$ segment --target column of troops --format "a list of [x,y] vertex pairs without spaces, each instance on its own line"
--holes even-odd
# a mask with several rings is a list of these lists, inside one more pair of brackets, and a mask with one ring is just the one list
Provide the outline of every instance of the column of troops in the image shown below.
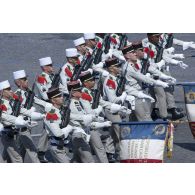
[[[120,33],[85,33],[83,36],[73,41],[75,47],[66,49],[66,62],[59,70],[55,70],[50,56],[39,59],[41,73],[37,75],[33,84],[29,87],[28,77],[24,69],[13,72],[13,77],[17,90],[13,92],[8,80],[0,82],[0,129],[3,151],[0,157],[0,161],[5,162],[20,163],[24,162],[26,153],[32,162],[36,163],[43,162],[48,162],[47,155],[49,153],[49,162],[56,162],[60,163],[77,162],[87,163],[98,162],[104,163],[113,162],[120,162],[120,127],[118,123],[122,122],[137,121],[153,121],[159,119],[165,120],[169,119],[174,120],[182,119],[185,115],[182,109],[176,107],[174,95],[174,86],[176,79],[171,76],[169,66],[174,65],[184,69],[188,67],[183,61],[185,55],[181,54],[175,54],[174,44],[182,46],[184,49],[191,48],[195,48],[194,42],[187,42],[176,39],[171,33],[147,33],[147,37],[142,40],[131,41],[126,34]],[[38,145],[34,144],[31,132],[37,125],[41,120],[42,124]]]

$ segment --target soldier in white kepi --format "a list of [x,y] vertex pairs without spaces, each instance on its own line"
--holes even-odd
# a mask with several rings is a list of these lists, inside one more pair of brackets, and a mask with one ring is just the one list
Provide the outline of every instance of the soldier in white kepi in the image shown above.
[[26,116],[28,117],[32,117],[34,113],[34,112],[26,110],[26,109],[20,107],[22,99],[20,95],[19,98],[16,94],[15,95],[11,89],[10,83],[7,79],[6,81],[0,82],[0,92],[2,96],[1,105],[0,107],[3,113],[1,119],[2,119],[2,123],[4,127],[1,133],[2,135],[1,140],[4,147],[3,154],[3,158],[5,161],[9,161],[14,163],[21,163],[24,161],[23,160],[18,149],[16,141],[16,134],[17,136],[19,128],[27,127],[29,126],[29,122],[24,120],[22,115],[21,114]]
[[82,61],[83,60],[83,56],[86,54],[87,50],[85,41],[84,37],[81,37],[73,41],[74,42],[74,46],[75,46],[78,52],[79,56],[79,60]]
[[[19,146],[20,152],[23,158],[24,159],[26,152],[27,152],[32,162],[36,163],[40,162],[38,158],[37,151],[37,150],[33,142],[31,135],[31,129],[30,129],[26,127],[19,129],[19,137],[18,135]],[[22,99],[21,106],[32,111],[36,111],[34,107],[28,108],[27,103],[29,100],[30,102],[28,95],[29,90],[28,87],[28,81],[27,76],[24,70],[21,70],[13,72],[14,81],[18,88],[16,92],[15,92],[18,96],[20,95]],[[37,113],[34,117],[34,121],[37,120],[42,120],[44,116],[43,114]],[[28,117],[25,117],[25,120],[29,120]]]
[[[48,101],[47,91],[51,88],[52,81],[53,77],[54,70],[52,65],[52,61],[51,57],[47,57],[39,59],[40,66],[43,71],[37,78],[36,83],[39,93],[40,96],[42,100]],[[48,135],[47,131],[43,128],[42,134],[40,137],[38,145],[38,156],[40,161],[44,163],[46,163],[49,161],[45,158],[45,154],[48,148]]]
[[65,86],[67,89],[67,82],[69,82],[72,78],[74,74],[75,69],[78,69],[80,66],[79,53],[78,55],[77,49],[73,48],[68,48],[70,49],[66,49],[66,53],[67,63],[62,67],[60,75],[63,86]]
[[[165,89],[159,86],[156,87],[154,87],[154,93],[157,100],[158,105],[155,107],[159,108],[159,114],[161,118],[167,118],[168,114],[167,110],[171,113],[173,121],[184,117],[183,113],[178,111],[177,107],[176,109],[174,94],[174,90],[173,86],[171,86]],[[166,54],[165,56],[164,49],[159,44],[161,33],[147,33],[148,38],[148,42],[146,46],[150,51],[151,54],[153,51],[153,56],[151,56],[151,62],[158,64],[163,64],[160,68],[161,71],[165,74],[169,76],[171,75],[169,70],[169,66],[166,65],[165,62],[183,67],[184,65],[182,61],[178,61],[174,59],[169,58]]]
[[50,137],[50,151],[53,158],[54,162],[59,163],[66,163],[70,162],[70,160],[66,153],[65,142],[70,132],[72,132],[73,128],[72,126],[67,124],[65,125],[62,124],[63,117],[61,113],[61,109],[63,108],[63,99],[62,92],[60,92],[58,88],[51,88],[47,93],[49,99],[53,106],[49,112],[47,112],[45,120],[46,129],[50,132],[51,136]]

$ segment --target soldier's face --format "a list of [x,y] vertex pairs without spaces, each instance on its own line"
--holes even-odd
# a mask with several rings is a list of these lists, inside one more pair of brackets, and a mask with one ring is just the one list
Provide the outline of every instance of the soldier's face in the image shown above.
[[158,44],[160,40],[160,35],[154,35],[156,36],[151,36],[149,40],[153,43],[156,44]]
[[91,40],[86,40],[87,45],[91,48],[94,49],[97,43],[96,43],[95,39],[89,39]]
[[133,62],[136,62],[137,60],[137,56],[136,52],[130,52],[126,54],[125,57]]
[[79,99],[80,98],[81,98],[82,93],[80,92],[82,91],[73,91],[72,94],[72,96]]
[[78,51],[82,53],[84,55],[87,51],[86,44],[81,44],[83,45],[80,45],[76,47]]
[[79,58],[77,57],[70,57],[72,58],[68,58],[69,63],[74,64],[72,65],[77,65],[79,61]]
[[63,104],[63,97],[62,96],[58,96],[60,97],[53,98],[53,103],[54,103],[59,106],[62,106]]
[[6,88],[8,89],[4,89],[3,92],[3,98],[8,99],[12,99],[14,93],[13,92],[11,89],[12,88]]
[[25,89],[29,88],[28,87],[28,80],[25,76],[25,78],[20,79],[15,82],[17,83],[18,81],[18,84],[17,84],[20,88]]
[[136,54],[138,59],[143,59],[144,58],[144,54],[143,49],[138,49],[137,51],[136,49]]
[[55,73],[54,72],[54,70],[52,65],[45,65],[47,66],[43,66],[43,71],[49,74]]

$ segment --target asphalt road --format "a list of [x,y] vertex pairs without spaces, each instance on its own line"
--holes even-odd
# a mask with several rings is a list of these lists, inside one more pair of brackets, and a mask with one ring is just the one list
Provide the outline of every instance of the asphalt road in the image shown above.
[[[65,49],[73,46],[72,40],[79,38],[83,34],[76,34],[0,34],[0,81],[8,79],[13,86],[13,90],[15,88],[12,76],[12,72],[22,69],[25,69],[29,77],[30,84],[32,83],[37,73],[40,73],[41,69],[40,70],[38,59],[44,57],[49,56],[53,59],[53,64],[59,66],[64,64],[65,60]],[[170,163],[188,163],[195,162],[195,142],[192,136],[189,128],[187,124],[179,124],[176,129],[174,135],[174,148],[173,155],[172,159],[166,159],[165,157],[165,162]],[[195,58],[187,58],[183,61],[190,66],[186,70],[176,67],[171,67],[171,72],[174,77],[177,78],[177,81],[195,81],[195,76],[194,78],[195,70]],[[183,91],[180,87],[176,87],[175,92],[176,101],[179,106],[184,108],[183,99]],[[175,34],[176,38],[187,41],[195,41],[195,34]],[[129,34],[129,41],[138,41],[145,37],[147,34]],[[187,55],[195,54],[195,50],[189,49],[183,52],[181,47],[176,46],[176,53],[183,53]],[[32,133],[36,134],[40,133],[41,126],[40,124],[38,128],[34,128]],[[0,142],[0,151],[2,151],[2,146]],[[37,143],[38,138],[35,138],[35,143]],[[25,162],[29,162],[28,157],[27,157]]]

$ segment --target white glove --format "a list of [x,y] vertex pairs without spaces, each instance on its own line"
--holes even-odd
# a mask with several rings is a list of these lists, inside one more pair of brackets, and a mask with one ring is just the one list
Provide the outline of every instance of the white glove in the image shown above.
[[165,67],[165,60],[162,59],[160,62],[156,63],[157,66],[159,70],[160,70]]
[[99,123],[101,122],[92,122],[90,126],[92,129],[97,129],[105,127],[109,127],[113,124],[109,121],[104,122],[102,123],[103,122]]
[[103,110],[102,106],[100,105],[99,104],[98,108],[95,109],[94,112],[95,110],[95,115],[98,116],[99,116],[99,115]]
[[37,112],[32,112],[30,116],[32,118],[30,119],[34,121],[41,120],[45,117],[45,115]]
[[112,104],[110,108],[110,112],[112,113],[116,113],[117,112],[121,109],[121,105],[116,104]]
[[149,99],[152,103],[156,101],[151,97],[152,96],[147,95],[140,91],[137,96],[138,98],[143,99]]
[[177,65],[178,65],[182,68],[185,69],[189,66],[186,64],[185,64],[181,61],[179,61]]
[[135,97],[130,95],[127,95],[126,100],[127,101],[131,104],[131,109],[134,110],[135,110]]
[[99,116],[95,118],[94,121],[99,122],[104,122],[104,117],[101,117]]
[[193,43],[189,46],[194,49],[195,49],[195,44]]
[[87,71],[91,73],[92,75],[93,73],[93,69],[89,68]]
[[31,107],[30,111],[33,112],[37,111],[36,110],[36,108],[35,107]]
[[193,45],[194,42],[190,41],[192,42],[183,42],[183,50],[185,50],[189,48],[189,47]]
[[15,125],[17,129],[18,128],[27,127],[28,123],[28,121],[25,121],[22,116],[18,116],[15,121]]
[[92,114],[86,114],[88,115],[83,115],[83,122],[85,126],[89,126],[92,121],[93,121],[94,117]]
[[175,54],[174,53],[173,58],[184,59],[185,58],[184,54]]
[[127,93],[125,92],[123,92],[121,96],[120,97],[120,98],[122,102],[122,104],[125,100],[127,96]]
[[125,106],[121,106],[120,112],[121,111],[123,113],[128,115],[132,113],[132,111],[126,107]]
[[82,133],[85,137],[85,139],[88,143],[90,140],[90,135],[86,134],[86,133],[82,128],[73,126],[73,131],[76,131],[78,133]]
[[93,68],[103,68],[104,64],[103,62],[100,62],[97,64],[92,65],[95,67]]
[[146,75],[145,76],[149,78],[151,78],[151,74],[150,73],[146,73]]
[[52,106],[52,104],[47,102],[45,102],[45,107],[44,105],[45,109],[45,112],[49,112],[51,110]]
[[175,52],[175,48],[173,47],[169,47],[171,48],[165,49],[168,54],[173,54]]
[[126,60],[124,56],[121,55],[117,58],[120,60],[125,62]]
[[164,82],[160,80],[155,80],[155,83],[153,83],[157,86],[163,87],[164,88],[168,88],[169,87],[168,83]]
[[102,76],[105,77],[107,77],[109,74],[109,72],[105,70],[102,72]]
[[2,123],[0,123],[0,132],[4,130],[4,127]]
[[67,136],[68,138],[69,133],[73,131],[73,127],[71,125],[67,125],[65,128],[61,129],[66,139]]

